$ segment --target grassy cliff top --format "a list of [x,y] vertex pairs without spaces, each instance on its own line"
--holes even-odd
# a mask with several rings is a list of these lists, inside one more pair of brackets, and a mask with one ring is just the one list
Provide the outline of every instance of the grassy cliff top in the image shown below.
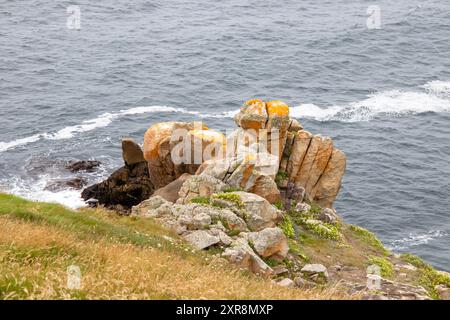
[[[269,279],[264,279],[235,268],[231,265],[207,252],[196,252],[187,246],[173,234],[150,219],[122,217],[114,213],[103,210],[84,209],[77,211],[70,210],[60,205],[28,201],[11,195],[0,194],[0,299],[220,299],[346,299],[351,297],[334,288],[307,290],[281,287],[275,284]],[[67,285],[67,269],[74,264],[81,269],[81,289],[77,290],[69,289]]]

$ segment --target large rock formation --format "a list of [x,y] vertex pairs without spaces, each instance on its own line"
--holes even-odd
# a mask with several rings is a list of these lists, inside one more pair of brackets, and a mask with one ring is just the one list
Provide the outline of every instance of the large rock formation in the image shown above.
[[[346,164],[345,154],[334,147],[331,139],[306,132],[299,122],[290,118],[288,105],[280,101],[265,102],[256,98],[246,102],[234,119],[239,128],[226,138],[223,134],[210,129],[200,122],[166,122],[154,124],[145,132],[143,153],[138,145],[129,139],[124,139],[122,144],[125,166],[109,178],[105,183],[87,188],[82,197],[92,197],[107,205],[114,203],[123,205],[127,208],[150,196],[154,189],[160,189],[157,193],[171,201],[178,201],[178,193],[184,181],[177,181],[183,174],[200,175],[204,173],[215,178],[225,185],[261,196],[273,204],[283,199],[286,207],[305,199],[315,202],[323,207],[331,207],[339,191]],[[142,168],[144,164],[148,166],[147,170]]]

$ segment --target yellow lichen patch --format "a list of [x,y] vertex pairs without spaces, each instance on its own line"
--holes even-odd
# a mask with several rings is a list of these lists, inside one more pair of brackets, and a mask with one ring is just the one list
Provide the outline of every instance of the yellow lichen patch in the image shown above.
[[162,141],[171,135],[173,131],[175,126],[175,122],[161,122],[163,123],[158,123],[151,126],[146,132],[144,136],[144,158],[148,161],[155,159],[158,155],[159,146]]
[[274,100],[266,103],[267,111],[268,115],[271,116],[288,117],[289,115],[289,106],[285,103],[279,100]]
[[266,106],[264,102],[262,100],[258,99],[253,99],[246,101],[244,104],[245,112],[248,113],[256,114],[261,116],[265,116],[266,114]]

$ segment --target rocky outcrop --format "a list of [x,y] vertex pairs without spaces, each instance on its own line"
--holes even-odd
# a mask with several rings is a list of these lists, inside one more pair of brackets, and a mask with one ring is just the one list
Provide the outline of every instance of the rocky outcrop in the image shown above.
[[259,195],[269,201],[270,203],[274,203],[280,200],[280,192],[274,180],[269,176],[262,173],[259,169],[259,163],[256,157],[249,157],[251,156],[243,158],[229,158],[205,161],[199,168],[196,173],[197,175],[202,174],[206,174],[214,177],[229,186]]
[[107,207],[121,211],[129,209],[147,199],[152,195],[155,188],[151,182],[148,170],[147,161],[137,162],[132,161],[137,160],[139,153],[136,149],[138,145],[128,140],[123,145],[123,158],[133,163],[131,164],[126,163],[123,167],[117,170],[106,180],[100,183],[90,186],[83,190],[81,196],[84,200],[95,199],[101,204]]
[[[167,227],[172,229],[180,235],[195,248],[199,250],[216,247],[222,250],[222,256],[228,259],[239,266],[261,274],[270,274],[274,271],[262,260],[267,258],[282,260],[286,257],[289,249],[287,239],[282,230],[277,227],[277,223],[282,220],[282,214],[265,199],[254,194],[243,192],[221,192],[221,182],[215,182],[213,177],[204,174],[197,176],[192,176],[186,180],[180,190],[180,197],[178,202],[174,204],[159,196],[153,196],[132,208],[132,215],[144,217],[155,218]],[[208,187],[217,185],[217,189],[208,189],[201,193],[202,186]]]

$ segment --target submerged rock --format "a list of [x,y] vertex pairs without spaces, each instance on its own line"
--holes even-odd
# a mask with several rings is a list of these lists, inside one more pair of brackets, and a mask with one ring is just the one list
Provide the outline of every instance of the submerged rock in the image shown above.
[[67,164],[66,164],[65,168],[72,172],[86,171],[89,172],[93,171],[101,165],[101,161],[91,160],[84,160],[80,161],[71,161]]
[[48,182],[44,189],[50,191],[54,192],[59,191],[66,189],[74,189],[78,190],[83,188],[86,184],[86,180],[84,178],[80,177],[72,177],[74,178],[59,179],[55,179]]

